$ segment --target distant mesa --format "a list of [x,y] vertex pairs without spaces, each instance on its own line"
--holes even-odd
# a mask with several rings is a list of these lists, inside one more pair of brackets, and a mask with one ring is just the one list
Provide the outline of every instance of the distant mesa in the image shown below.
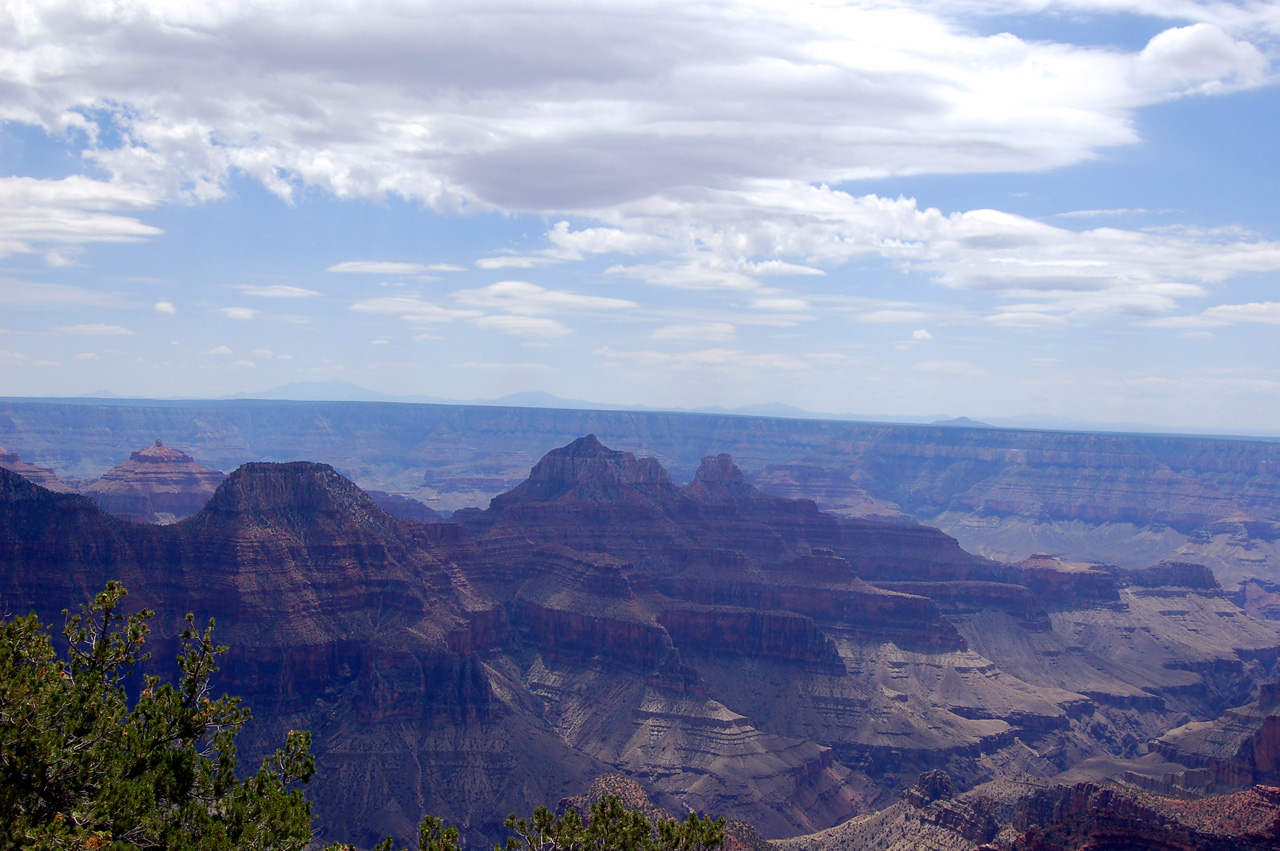
[[945,427],[968,428],[994,428],[996,427],[985,422],[975,420],[964,416],[954,418],[935,421],[932,425]]
[[185,452],[165,446],[158,438],[152,446],[132,452],[128,460],[111,469],[96,481],[83,488],[82,492],[92,497],[106,512],[129,522],[160,524],[172,523],[195,514],[203,508],[225,477],[223,473],[200,464]]

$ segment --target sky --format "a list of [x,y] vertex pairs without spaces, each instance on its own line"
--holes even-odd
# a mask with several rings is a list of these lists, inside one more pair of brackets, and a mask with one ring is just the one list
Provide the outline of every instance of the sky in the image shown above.
[[819,412],[912,416],[1044,417],[1242,433],[1280,430],[1280,2],[1185,0],[880,0],[876,2],[485,2],[8,1],[0,6],[0,396],[222,397],[304,382],[347,381],[385,394],[472,400],[531,390],[606,404],[674,408],[780,403]]

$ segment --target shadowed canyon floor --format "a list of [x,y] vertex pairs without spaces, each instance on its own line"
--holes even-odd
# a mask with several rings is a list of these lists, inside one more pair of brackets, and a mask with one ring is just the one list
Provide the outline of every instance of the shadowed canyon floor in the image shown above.
[[[256,710],[250,752],[298,727],[314,730],[321,771],[313,789],[323,835],[367,844],[385,832],[407,837],[424,811],[444,815],[474,841],[492,841],[505,814],[584,791],[594,776],[621,771],[658,799],[752,823],[766,838],[809,834],[896,803],[923,771],[943,769],[958,790],[1106,764],[1099,777],[1210,792],[1279,780],[1280,744],[1258,685],[1273,678],[1280,649],[1280,624],[1249,616],[1222,591],[1210,570],[1180,561],[1137,570],[1076,563],[1042,555],[1007,564],[970,554],[942,532],[918,524],[825,514],[811,502],[771,496],[751,485],[729,455],[706,456],[683,487],[658,463],[584,437],[547,454],[519,484],[482,509],[459,510],[446,524],[394,518],[328,465],[250,463],[230,474],[199,513],[166,527],[121,522],[82,495],[54,493],[0,470],[0,593],[9,606],[33,607],[48,617],[117,577],[132,590],[131,603],[157,609],[157,635],[173,638],[187,610],[218,617],[220,640],[232,646],[221,683]],[[1232,767],[1212,770],[1206,752]]]

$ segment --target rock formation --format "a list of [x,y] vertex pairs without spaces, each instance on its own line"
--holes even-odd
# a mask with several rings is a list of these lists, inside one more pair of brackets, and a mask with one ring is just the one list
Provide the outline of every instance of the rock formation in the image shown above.
[[62,493],[71,492],[75,489],[63,480],[50,468],[30,463],[22,460],[17,453],[7,451],[0,445],[0,467],[16,473],[31,482],[54,492]]
[[158,438],[150,447],[132,452],[128,460],[117,465],[81,490],[100,504],[106,512],[129,522],[161,524],[171,523],[194,514],[202,508],[225,477],[222,473],[199,464],[188,454],[166,446]]
[[[767,838],[808,834],[887,806],[885,819],[924,819],[941,831],[986,842],[991,822],[964,797],[979,783],[1024,776],[1050,777],[1089,758],[1121,760],[1140,756],[1147,742],[1192,718],[1205,721],[1247,701],[1280,657],[1280,626],[1248,617],[1196,567],[1162,564],[1146,572],[1077,564],[1042,555],[1008,565],[967,553],[943,533],[920,525],[831,516],[807,501],[773,497],[753,487],[728,455],[707,455],[683,488],[654,460],[615,450],[588,435],[545,455],[524,483],[447,523],[426,524],[393,517],[329,465],[246,463],[228,477],[196,515],[168,526],[140,526],[113,519],[84,496],[54,494],[0,469],[0,597],[50,616],[118,577],[131,589],[130,604],[156,609],[155,653],[163,659],[189,610],[218,619],[219,640],[231,646],[221,684],[255,709],[248,755],[292,728],[313,729],[320,770],[312,789],[323,837],[368,844],[387,832],[407,837],[424,811],[458,822],[471,842],[493,841],[504,815],[582,792],[599,774],[622,771],[653,797],[751,823]],[[1252,753],[1272,754],[1265,732]]]
[[444,511],[480,505],[524,481],[531,466],[550,449],[591,431],[613,446],[657,457],[679,483],[690,479],[704,454],[731,452],[752,484],[783,497],[815,499],[821,509],[845,516],[914,520],[943,528],[971,551],[1014,562],[1038,552],[1052,552],[1074,562],[1091,561],[1138,569],[1167,558],[1209,565],[1228,589],[1250,577],[1280,583],[1280,444],[1274,441],[1158,435],[1103,434],[681,414],[370,403],[240,401],[236,402],[95,402],[0,402],[0,443],[51,466],[65,477],[93,478],[120,461],[119,446],[137,446],[164,434],[212,466],[228,470],[248,461],[316,460],[331,463],[365,487],[411,497]]

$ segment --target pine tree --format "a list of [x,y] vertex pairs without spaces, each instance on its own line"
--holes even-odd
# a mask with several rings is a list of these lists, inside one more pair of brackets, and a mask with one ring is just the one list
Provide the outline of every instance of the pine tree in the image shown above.
[[213,697],[209,678],[218,671],[217,657],[227,649],[213,642],[213,621],[201,632],[188,614],[173,684],[148,675],[138,698],[131,707],[123,684],[136,665],[150,656],[144,650],[153,613],[145,610],[127,617],[119,611],[125,588],[113,581],[76,615],[66,615],[67,656],[60,658],[48,632],[35,615],[0,620],[0,848],[155,849],[301,851],[311,840],[310,807],[298,786],[315,773],[309,733],[289,733],[283,748],[265,760],[256,775],[238,779],[234,737],[251,716],[236,697]]

